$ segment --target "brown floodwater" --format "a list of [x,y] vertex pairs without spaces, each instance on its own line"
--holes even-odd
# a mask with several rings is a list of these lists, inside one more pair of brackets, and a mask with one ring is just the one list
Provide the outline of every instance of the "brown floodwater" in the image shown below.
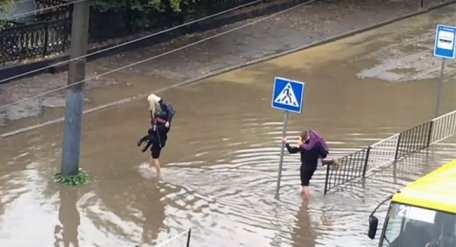
[[[286,154],[279,201],[274,198],[280,149],[283,113],[271,108],[272,81],[276,75],[306,82],[303,114],[290,114],[288,136],[293,139],[303,128],[315,128],[325,136],[330,146],[332,156],[341,156],[432,118],[435,110],[437,83],[436,77],[397,82],[384,81],[374,76],[358,77],[358,73],[382,63],[383,58],[374,56],[376,51],[400,42],[402,38],[433,32],[436,23],[446,17],[434,13],[407,20],[331,43],[216,76],[194,84],[165,91],[159,95],[173,104],[177,111],[167,145],[162,153],[162,179],[146,176],[140,166],[150,157],[136,146],[136,141],[147,132],[148,124],[147,106],[144,98],[84,115],[81,166],[93,176],[94,181],[74,189],[53,182],[53,174],[59,171],[63,123],[52,124],[5,138],[0,140],[0,246],[154,246],[192,227],[192,246],[374,246],[375,242],[366,237],[368,215],[380,201],[403,185],[456,157],[456,141],[452,138],[390,166],[361,182],[355,182],[342,190],[323,196],[324,172],[320,167],[311,182],[313,197],[309,203],[301,201],[299,188],[299,156]],[[441,113],[453,110],[456,105],[454,62],[448,62],[448,73],[454,75],[446,79],[442,96]],[[119,87],[93,90],[90,94],[94,101],[106,102],[125,97]],[[126,73],[110,75],[114,80],[133,82],[140,91],[154,87],[141,75]],[[17,121],[17,126],[24,126],[63,112],[54,108],[36,118]],[[438,61],[430,58],[422,61],[439,67]],[[413,74],[411,69],[389,72]],[[12,123],[1,132],[12,131]],[[422,39],[422,46],[427,46],[428,39]],[[384,214],[387,207],[382,207],[378,214]],[[402,52],[419,52],[404,48]],[[404,42],[403,46],[417,45]]]

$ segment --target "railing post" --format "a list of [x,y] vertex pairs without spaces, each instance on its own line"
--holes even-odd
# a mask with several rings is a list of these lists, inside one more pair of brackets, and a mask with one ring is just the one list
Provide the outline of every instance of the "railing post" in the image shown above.
[[363,172],[362,177],[364,178],[365,176],[368,164],[369,158],[371,147],[370,145],[367,149],[366,157],[365,160]]
[[422,9],[424,6],[424,0],[421,0],[421,5],[420,5]]
[[191,227],[188,232],[187,241],[186,247],[190,247],[191,232]]
[[429,147],[431,143],[432,134],[433,128],[433,122],[434,124],[433,120],[431,120],[429,126],[428,136],[427,143],[426,147]]
[[71,14],[68,20],[65,20],[65,24],[64,39],[65,40],[64,45],[62,51],[65,51],[70,45],[71,41],[71,37],[72,21],[71,23],[72,14]]
[[396,147],[394,160],[396,161],[398,158],[399,149],[402,135],[402,131],[399,135]]
[[44,43],[43,56],[44,58],[47,54],[48,49],[49,35],[49,21],[46,21],[44,27],[44,33],[45,37],[44,38]]
[[327,164],[326,177],[325,181],[324,194],[326,195],[328,188],[328,182],[329,178],[330,166],[331,165]]

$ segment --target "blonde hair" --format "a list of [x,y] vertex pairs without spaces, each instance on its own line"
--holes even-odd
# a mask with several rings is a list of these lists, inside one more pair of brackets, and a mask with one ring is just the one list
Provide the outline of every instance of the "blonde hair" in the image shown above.
[[299,137],[297,145],[299,147],[305,143],[306,139],[308,139],[310,137],[309,130],[306,130],[302,131]]
[[152,115],[153,116],[157,107],[159,107],[159,102],[161,99],[160,97],[154,94],[150,94],[147,98],[147,99],[149,106],[149,110],[151,111]]

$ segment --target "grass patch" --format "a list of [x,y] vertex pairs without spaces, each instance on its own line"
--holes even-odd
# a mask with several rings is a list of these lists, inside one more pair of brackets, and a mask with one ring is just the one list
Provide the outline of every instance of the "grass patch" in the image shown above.
[[71,176],[67,176],[65,177],[60,174],[62,173],[59,173],[55,174],[55,181],[58,183],[64,184],[72,186],[80,185],[84,184],[89,181],[92,180],[91,176],[85,170],[81,169],[80,168],[78,174]]

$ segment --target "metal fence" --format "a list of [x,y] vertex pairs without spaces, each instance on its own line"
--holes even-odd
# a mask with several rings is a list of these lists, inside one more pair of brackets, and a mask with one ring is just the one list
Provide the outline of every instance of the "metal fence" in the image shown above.
[[430,142],[431,133],[432,121],[430,121],[400,133],[398,139],[395,157],[395,160],[408,154],[413,153],[429,146]]
[[36,0],[36,11],[31,23],[27,16],[21,16],[13,21],[11,20],[0,20],[0,64],[19,61],[25,59],[30,59],[62,53],[69,47],[71,30],[71,6],[66,1],[60,0]]
[[415,127],[394,135],[378,142],[360,151],[350,154],[338,159],[337,165],[327,165],[324,193],[358,178],[365,177],[367,173],[372,171],[382,166],[421,150],[456,134],[456,110],[449,113]]
[[366,170],[374,169],[377,167],[394,161],[396,154],[397,145],[400,134],[396,134],[388,138],[382,140],[370,146],[369,154],[369,158],[367,163]]
[[0,32],[0,63],[16,61],[26,58],[30,58],[45,57],[51,54],[56,54],[64,52],[69,47],[70,41],[70,31],[71,21],[68,19],[64,19],[60,20],[55,20],[47,21],[14,27],[14,28],[4,30]]
[[365,164],[369,157],[368,158],[369,153],[368,148],[364,149],[356,152],[343,157],[338,161],[339,165],[335,166],[328,165],[325,183],[325,193],[331,189],[337,186],[341,185],[350,181],[357,178],[362,177],[365,171]]
[[439,142],[451,136],[455,133],[456,133],[456,110],[455,112],[451,112],[442,116],[439,117],[433,120],[433,129],[430,140],[430,144],[434,144]]

